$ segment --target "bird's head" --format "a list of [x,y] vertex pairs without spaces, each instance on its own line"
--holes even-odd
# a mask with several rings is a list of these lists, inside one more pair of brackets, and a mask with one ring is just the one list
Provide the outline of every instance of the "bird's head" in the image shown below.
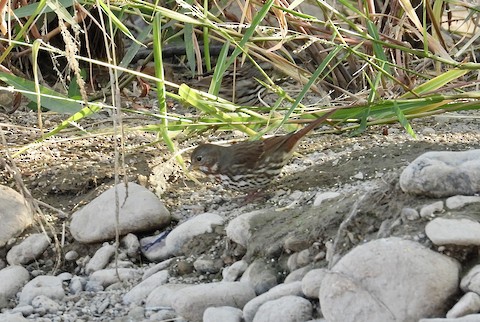
[[217,145],[209,144],[201,144],[192,152],[191,159],[190,170],[198,170],[203,172],[207,174],[217,174],[219,166],[218,164],[222,147]]

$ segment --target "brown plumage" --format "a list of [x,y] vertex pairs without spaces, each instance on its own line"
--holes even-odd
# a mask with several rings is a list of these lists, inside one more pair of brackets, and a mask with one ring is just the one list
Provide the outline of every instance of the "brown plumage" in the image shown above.
[[226,147],[212,144],[200,144],[193,152],[191,158],[191,169],[199,170],[209,176],[214,178],[227,188],[232,190],[250,192],[266,187],[272,180],[280,174],[282,168],[288,161],[299,142],[304,136],[327,119],[336,110],[331,110],[318,119],[298,131],[284,135],[271,137],[266,139],[251,141],[243,141]]

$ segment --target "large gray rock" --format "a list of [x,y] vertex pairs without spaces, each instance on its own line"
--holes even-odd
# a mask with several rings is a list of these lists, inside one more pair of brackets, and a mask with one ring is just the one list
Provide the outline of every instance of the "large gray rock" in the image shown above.
[[242,308],[249,301],[255,297],[254,289],[247,283],[237,282],[219,282],[215,283],[203,284],[186,287],[176,292],[173,296],[172,305],[176,313],[190,321],[201,321],[205,310],[210,307],[229,306],[238,308]]
[[398,238],[387,238],[372,241],[355,248],[342,258],[338,262],[324,278],[320,288],[320,303],[324,317],[330,322],[361,322],[365,321],[372,322],[415,321],[426,316],[443,316],[448,308],[449,300],[458,292],[458,287],[460,266],[458,262],[448,257],[432,251],[418,243]]
[[[118,229],[121,236],[133,232],[149,231],[164,227],[170,223],[171,218],[170,214],[162,202],[154,194],[144,187],[134,183],[128,183],[128,198],[125,200],[126,191],[124,183],[117,186],[120,205],[119,216],[119,224]],[[73,214],[70,229],[73,237],[78,241],[88,243],[110,240],[115,237],[115,228],[116,224],[115,213],[115,187],[112,187],[81,209]]]
[[24,286],[20,294],[19,303],[20,306],[31,305],[34,298],[38,296],[42,295],[51,299],[61,300],[65,297],[65,293],[62,285],[62,281],[60,278],[53,276],[46,276],[42,275],[37,277],[33,279]]
[[13,298],[16,294],[23,286],[29,279],[29,273],[24,267],[20,266],[8,266],[0,271],[0,309],[8,306],[9,299]]
[[2,224],[0,226],[0,248],[6,244],[8,240],[21,234],[23,230],[33,223],[33,215],[27,206],[26,201],[23,196],[14,190],[8,187],[0,185],[0,216]]
[[435,197],[447,197],[457,195],[473,195],[480,192],[480,150],[470,150],[461,152],[447,151],[439,151],[428,152],[420,156],[405,168],[400,177],[400,186],[404,192]]

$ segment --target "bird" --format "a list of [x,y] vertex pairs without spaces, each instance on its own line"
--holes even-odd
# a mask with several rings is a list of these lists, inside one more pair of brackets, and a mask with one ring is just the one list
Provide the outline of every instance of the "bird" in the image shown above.
[[190,170],[198,170],[220,183],[226,188],[230,190],[244,192],[250,194],[269,186],[272,181],[279,175],[283,167],[289,160],[300,141],[305,135],[325,121],[331,115],[337,110],[333,109],[324,114],[324,115],[298,131],[283,135],[274,136],[264,139],[248,141],[243,141],[227,146],[205,143],[207,144],[201,144],[195,148],[191,155],[191,161]]

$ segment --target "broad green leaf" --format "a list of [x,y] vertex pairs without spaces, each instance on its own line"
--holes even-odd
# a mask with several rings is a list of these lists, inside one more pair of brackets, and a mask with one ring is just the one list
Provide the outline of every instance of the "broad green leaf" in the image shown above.
[[[58,113],[73,114],[82,110],[82,106],[80,103],[70,100],[65,96],[53,90],[39,84],[39,89],[41,106],[47,109]],[[23,95],[35,103],[37,98],[34,82],[6,73],[0,72],[0,79],[9,85],[14,87],[15,89],[20,90]]]

